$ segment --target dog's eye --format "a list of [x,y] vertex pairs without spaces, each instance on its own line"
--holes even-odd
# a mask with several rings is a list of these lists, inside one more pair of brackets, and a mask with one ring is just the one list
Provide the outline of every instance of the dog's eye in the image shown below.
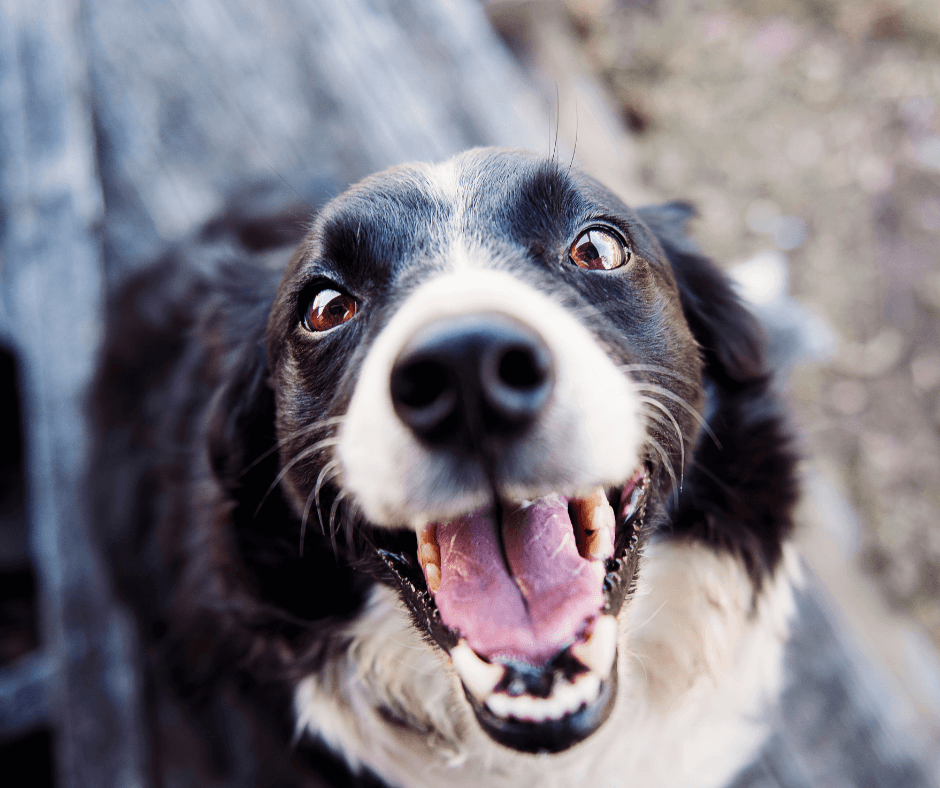
[[354,317],[357,311],[358,303],[353,297],[330,288],[324,288],[315,294],[308,305],[304,318],[304,326],[311,332],[321,332],[334,328],[348,321]]
[[617,235],[602,228],[594,227],[586,230],[579,235],[570,248],[569,255],[572,261],[581,268],[592,270],[611,270],[621,267],[629,260],[631,254]]

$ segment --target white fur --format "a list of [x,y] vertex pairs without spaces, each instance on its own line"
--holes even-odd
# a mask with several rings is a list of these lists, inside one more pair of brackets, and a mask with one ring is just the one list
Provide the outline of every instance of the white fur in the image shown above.
[[[345,654],[299,684],[295,694],[298,735],[319,736],[355,769],[365,765],[394,785],[412,788],[589,786],[593,788],[719,788],[753,758],[766,734],[768,710],[782,687],[781,657],[794,607],[791,585],[800,577],[796,560],[789,552],[776,576],[770,579],[752,611],[752,585],[739,561],[701,545],[663,543],[650,546],[644,556],[638,591],[620,615],[619,691],[612,717],[585,742],[557,755],[528,756],[498,746],[478,728],[445,655],[421,639],[393,590],[378,587],[364,615],[350,626],[351,647]],[[416,733],[389,723],[377,710],[383,706],[422,729]]]
[[629,376],[619,370],[586,327],[552,299],[506,272],[484,268],[484,258],[492,263],[493,253],[456,243],[445,258],[455,267],[422,285],[407,300],[376,339],[366,358],[343,426],[337,451],[343,470],[343,483],[372,523],[394,527],[408,525],[421,518],[444,519],[471,511],[485,502],[489,488],[480,468],[478,479],[461,489],[454,489],[452,459],[423,447],[395,414],[389,392],[390,373],[397,356],[418,329],[433,320],[477,313],[499,313],[522,323],[539,334],[555,358],[554,392],[538,422],[513,450],[512,465],[522,475],[518,485],[507,485],[506,493],[516,499],[532,498],[551,492],[566,494],[593,486],[622,483],[636,467],[642,430],[638,399]]

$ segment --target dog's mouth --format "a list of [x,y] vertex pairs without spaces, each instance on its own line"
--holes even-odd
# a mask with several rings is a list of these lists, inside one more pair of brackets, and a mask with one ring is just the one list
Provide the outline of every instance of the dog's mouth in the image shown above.
[[495,740],[514,749],[530,752],[559,752],[591,735],[611,713],[616,692],[617,614],[635,579],[639,541],[650,485],[650,467],[642,463],[623,486],[608,490],[600,487],[576,498],[554,494],[482,509],[445,522],[431,523],[418,531],[417,570],[408,556],[379,551],[400,581],[408,604],[449,656],[481,727]]

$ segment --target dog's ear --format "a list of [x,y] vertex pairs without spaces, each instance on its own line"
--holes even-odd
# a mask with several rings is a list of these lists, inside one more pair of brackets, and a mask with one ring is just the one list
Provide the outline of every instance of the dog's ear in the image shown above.
[[208,349],[207,370],[209,384],[213,389],[205,423],[210,464],[217,478],[229,489],[238,485],[247,465],[267,450],[273,442],[275,413],[273,393],[269,385],[269,371],[264,344],[265,328],[277,281],[270,271],[250,265],[225,267],[220,273],[218,286],[199,328],[202,346]]
[[684,202],[672,202],[643,208],[637,211],[641,219],[654,233],[667,255],[678,287],[685,317],[704,354],[709,375],[720,382],[743,384],[765,378],[766,372],[763,356],[763,334],[758,322],[742,304],[732,288],[727,276],[703,256],[687,230],[688,221],[696,215],[694,207]]

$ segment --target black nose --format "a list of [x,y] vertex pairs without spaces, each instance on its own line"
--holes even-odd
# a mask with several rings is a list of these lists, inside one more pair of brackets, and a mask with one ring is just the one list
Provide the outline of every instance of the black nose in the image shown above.
[[485,440],[513,438],[533,423],[549,398],[553,384],[553,363],[551,354],[537,333],[502,315],[483,314],[440,320],[426,325],[418,331],[396,360],[391,375],[391,395],[397,415],[421,439],[428,444],[473,450]]

